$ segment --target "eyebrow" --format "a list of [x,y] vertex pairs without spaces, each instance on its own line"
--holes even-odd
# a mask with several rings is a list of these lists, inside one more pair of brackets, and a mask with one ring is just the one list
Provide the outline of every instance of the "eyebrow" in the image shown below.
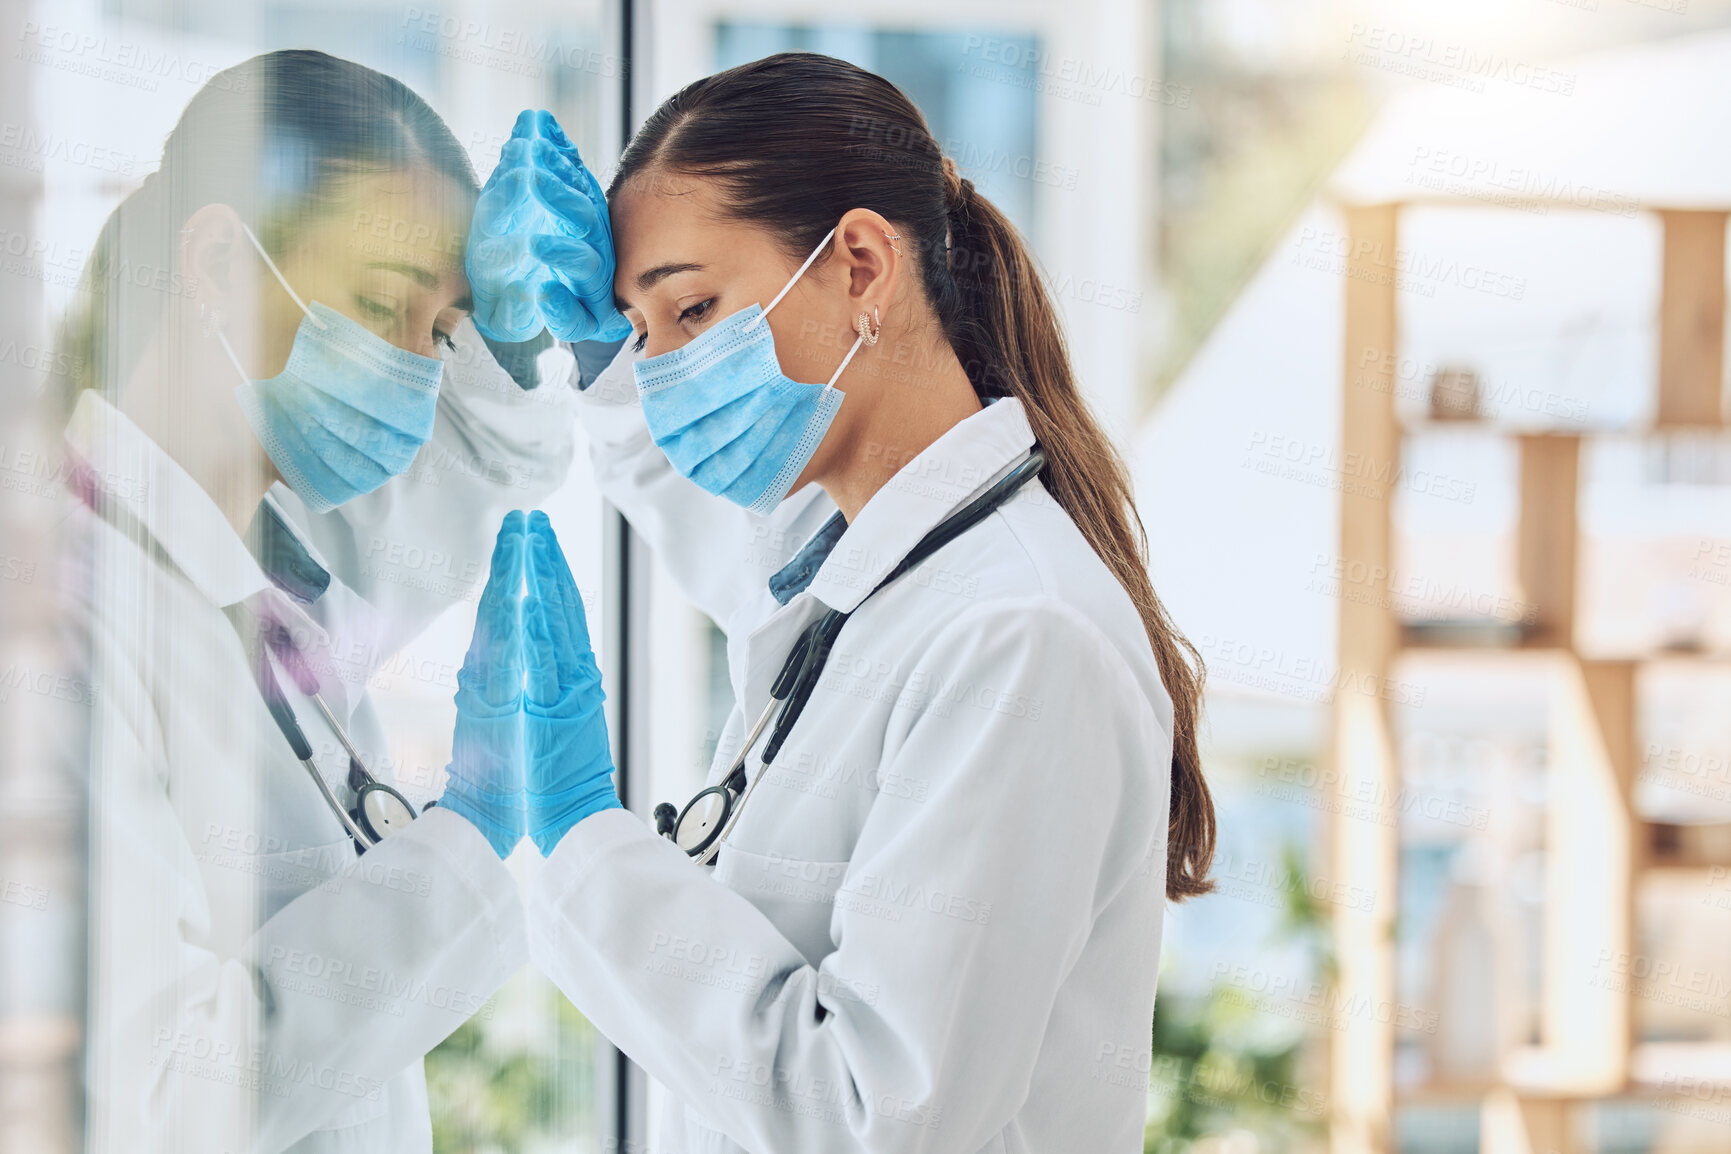
[[423,287],[430,288],[436,287],[439,278],[431,271],[421,266],[402,262],[371,262],[364,267],[397,272],[410,278]]
[[[366,267],[370,269],[378,269],[397,272],[408,277],[423,287],[431,288],[437,285],[439,278],[425,267],[404,262],[371,262]],[[448,308],[467,313],[473,313],[474,309],[472,295],[466,293],[462,298],[452,303]]]
[[[662,265],[649,269],[638,275],[634,283],[638,291],[647,292],[660,282],[670,276],[680,273],[703,270],[706,266],[691,262],[676,262]],[[621,310],[629,306],[623,299],[616,299],[616,304]]]

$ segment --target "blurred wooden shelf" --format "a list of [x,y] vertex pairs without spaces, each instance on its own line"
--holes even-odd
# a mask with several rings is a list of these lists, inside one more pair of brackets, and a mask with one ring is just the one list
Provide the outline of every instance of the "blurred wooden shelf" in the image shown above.
[[1467,1081],[1434,1081],[1408,1086],[1397,1086],[1395,1100],[1398,1105],[1438,1105],[1475,1104],[1502,1084],[1497,1078]]
[[1717,868],[1731,873],[1731,823],[1677,824],[1647,821],[1647,850],[1643,868],[1647,870],[1674,870],[1705,871]]
[[1731,665],[1731,651],[1687,648],[1661,648],[1629,653],[1602,653],[1584,652],[1556,634],[1526,629],[1518,625],[1492,622],[1411,620],[1402,618],[1397,622],[1400,652],[1481,654],[1576,653],[1586,660],[1629,662],[1644,664],[1660,662],[1690,662],[1708,666]]
[[[1530,654],[1552,666],[1548,719],[1549,774],[1543,834],[1546,859],[1537,1044],[1509,1051],[1492,1082],[1399,1087],[1393,1026],[1370,1016],[1354,1019],[1328,1040],[1331,1154],[1391,1154],[1395,1104],[1480,1100],[1483,1154],[1580,1154],[1598,1145],[1577,1106],[1589,1099],[1635,1094],[1675,1098],[1731,1086],[1731,1043],[1639,1043],[1632,986],[1597,982],[1593,959],[1631,955],[1637,948],[1635,895],[1646,870],[1731,868],[1731,824],[1684,826],[1643,821],[1634,808],[1640,765],[1637,680],[1642,665],[1656,661],[1724,664],[1731,654],[1684,650],[1611,657],[1582,651],[1578,596],[1582,443],[1594,436],[1724,432],[1727,211],[1655,209],[1663,230],[1654,422],[1649,430],[1499,428],[1475,401],[1460,421],[1396,415],[1396,364],[1402,341],[1396,278],[1379,274],[1374,254],[1399,251],[1401,203],[1344,204],[1347,264],[1343,295],[1340,452],[1399,469],[1405,443],[1416,435],[1487,431],[1514,443],[1518,458],[1513,567],[1527,619],[1403,620],[1388,601],[1342,599],[1337,620],[1337,658],[1342,675],[1385,681],[1404,654],[1421,653],[1507,660]],[[1341,777],[1397,795],[1402,788],[1396,715],[1386,701],[1339,693],[1332,702],[1330,768]],[[1341,987],[1396,997],[1396,907],[1369,911],[1337,907],[1332,918]],[[1327,815],[1324,859],[1333,876],[1399,893],[1399,830]],[[1341,564],[1366,573],[1391,573],[1396,559],[1393,501],[1348,485],[1339,493]],[[1447,417],[1456,399],[1442,379],[1431,382],[1431,414]]]
[[1630,1090],[1645,1096],[1667,1097],[1696,1096],[1703,1092],[1711,1093],[1715,1100],[1722,1100],[1717,1091],[1731,1091],[1731,1044],[1702,1042],[1637,1043],[1631,1050],[1630,1073]]
[[1520,1098],[1570,1099],[1602,1096],[1622,1089],[1620,1080],[1596,1075],[1583,1067],[1578,1055],[1558,1048],[1542,1046],[1523,1046],[1515,1049],[1505,1056],[1501,1066],[1502,1082]]
[[1519,623],[1472,619],[1400,620],[1400,645],[1404,649],[1491,651],[1541,647],[1556,648],[1554,641],[1540,645],[1533,640],[1531,632]]

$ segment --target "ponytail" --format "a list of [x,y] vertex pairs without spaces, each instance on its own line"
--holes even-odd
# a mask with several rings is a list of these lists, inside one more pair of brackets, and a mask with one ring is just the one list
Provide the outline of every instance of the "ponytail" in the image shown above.
[[1021,400],[1035,438],[1049,458],[1041,480],[1130,596],[1140,616],[1174,711],[1166,880],[1167,897],[1175,901],[1211,892],[1215,885],[1207,878],[1216,840],[1214,805],[1202,768],[1197,734],[1204,672],[1199,653],[1172,623],[1149,578],[1146,533],[1135,507],[1131,479],[1123,459],[1098,425],[1076,385],[1058,317],[1029,251],[1007,218],[943,157],[942,167],[949,234],[947,266],[960,298],[946,334],[980,396],[1009,395]]
[[1129,595],[1140,616],[1174,711],[1166,874],[1166,897],[1175,901],[1206,893],[1216,834],[1213,801],[1201,767],[1197,734],[1203,675],[1199,653],[1175,629],[1148,578],[1146,533],[1136,511],[1128,468],[1091,414],[1077,387],[1057,316],[1026,246],[1005,217],[943,155],[916,107],[888,81],[845,62],[815,54],[784,52],[695,81],[662,104],[629,142],[608,191],[610,200],[636,175],[659,169],[713,178],[725,191],[729,212],[779,235],[791,254],[809,252],[844,213],[859,206],[879,212],[913,243],[923,290],[979,397],[1012,396],[1021,401],[1038,444],[1048,457],[1042,481]]

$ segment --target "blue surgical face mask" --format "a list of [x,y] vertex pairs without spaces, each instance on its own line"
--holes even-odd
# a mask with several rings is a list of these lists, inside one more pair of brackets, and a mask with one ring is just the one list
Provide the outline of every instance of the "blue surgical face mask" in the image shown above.
[[219,327],[216,334],[243,379],[235,392],[252,429],[289,488],[312,510],[320,513],[373,490],[407,470],[432,431],[444,362],[398,348],[349,318],[314,300],[309,307],[293,290],[249,228],[247,235],[273,274],[304,312],[285,369],[273,378],[251,380]]
[[826,385],[799,383],[783,375],[766,318],[829,243],[833,228],[766,308],[751,305],[719,321],[684,346],[635,363],[634,371],[648,429],[675,468],[707,491],[725,497],[755,513],[767,514],[781,502],[817,449],[844,397],[834,384],[862,344],[861,333]]

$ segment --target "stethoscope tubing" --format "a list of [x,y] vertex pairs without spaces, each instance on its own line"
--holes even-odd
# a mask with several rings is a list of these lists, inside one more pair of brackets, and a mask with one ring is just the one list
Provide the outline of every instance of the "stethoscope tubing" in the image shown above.
[[[296,758],[312,777],[327,805],[362,850],[377,845],[383,837],[373,835],[340,803],[314,760],[312,747],[261,651],[252,662],[256,685],[267,708]],[[151,532],[126,506],[106,497],[90,464],[79,459],[69,480],[83,504],[149,553],[158,565],[181,579],[193,583]],[[316,688],[304,688],[350,758],[350,785],[357,790],[357,808],[363,813],[366,792],[381,790],[403,806],[412,821],[417,816],[412,805],[399,792],[380,782],[371,774],[347,732]],[[357,773],[362,783],[353,786]],[[272,648],[267,637],[264,649]]]
[[339,820],[347,832],[360,844],[369,848],[378,844],[378,840],[367,833],[340,803],[329,786],[313,759],[305,758],[300,761],[319,789],[329,807]]
[[[347,832],[363,847],[370,848],[382,840],[368,832],[339,801],[315,761],[311,744],[300,725],[278,682],[265,663],[262,652],[256,670],[258,687],[270,713],[297,758],[313,780],[327,804]],[[351,758],[351,766],[359,769],[367,784],[377,785],[343,727],[317,691],[308,695]]]
[[[780,706],[784,704],[785,698],[772,697],[743,743],[736,760],[723,777],[724,782],[743,769],[750,752]],[[699,866],[707,864],[718,854],[721,843],[733,826],[742,810],[746,799],[764,775],[761,770],[757,776],[751,779],[737,802],[732,805],[730,814],[722,828],[700,855],[693,858]]]
[[[821,675],[833,643],[853,612],[832,609],[802,633],[777,675],[767,706],[746,737],[734,761],[717,786],[707,788],[694,797],[661,833],[677,843],[679,830],[699,799],[719,788],[727,799],[724,824],[696,849],[684,851],[699,865],[711,863],[742,812],[748,797],[762,779],[802,712]],[[987,491],[935,527],[867,595],[867,599],[995,510],[1038,474],[1047,460],[1039,447]],[[777,721],[764,751],[759,773],[745,782],[737,797],[731,795],[750,755],[751,750],[774,715]],[[671,804],[658,806],[658,825],[661,811],[672,811]]]
[[351,759],[351,766],[359,771],[366,784],[377,784],[376,780],[366,768],[364,761],[352,743],[344,727],[337,719],[322,697],[322,693],[316,691],[309,695],[316,708],[332,731],[337,737],[340,744]]

